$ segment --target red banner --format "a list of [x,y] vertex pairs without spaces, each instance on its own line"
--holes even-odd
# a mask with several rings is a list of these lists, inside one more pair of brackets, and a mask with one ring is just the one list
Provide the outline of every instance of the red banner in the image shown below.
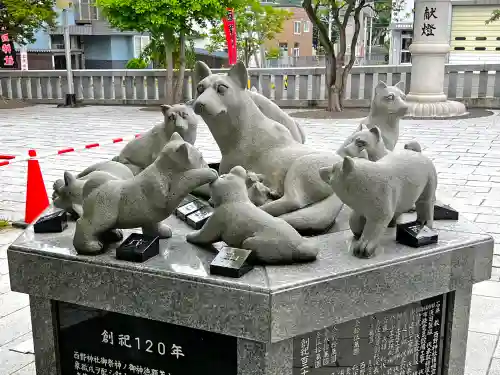
[[8,33],[2,28],[0,30],[0,68],[4,68],[17,69],[17,64],[15,47],[13,41],[9,37]]
[[223,19],[223,23],[226,37],[228,53],[228,57],[229,65],[234,65],[237,61],[237,42],[236,25],[234,17],[234,13],[233,9],[227,8],[227,15]]

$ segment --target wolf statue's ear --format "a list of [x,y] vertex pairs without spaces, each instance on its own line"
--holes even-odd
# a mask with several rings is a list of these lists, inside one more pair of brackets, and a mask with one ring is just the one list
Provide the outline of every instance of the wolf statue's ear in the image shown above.
[[248,73],[246,68],[243,62],[239,61],[237,63],[232,66],[228,73],[228,75],[232,80],[238,84],[241,89],[245,89],[247,88],[248,80]]
[[171,137],[169,141],[171,142],[172,141],[183,141],[183,139],[181,135],[179,133],[175,132],[173,132]]
[[176,149],[175,153],[177,156],[176,160],[184,162],[187,162],[189,159],[190,154],[189,149],[189,147],[187,143],[183,143]]
[[247,171],[241,166],[234,166],[229,172],[229,173],[237,176],[243,179],[244,180],[246,180],[247,176]]
[[387,84],[385,82],[381,81],[380,80],[376,87],[376,90],[380,89],[384,89],[387,88]]
[[70,186],[73,182],[75,179],[75,177],[69,172],[65,171],[64,174],[64,182],[66,186]]
[[208,76],[212,75],[211,69],[209,68],[207,64],[202,61],[197,61],[195,64],[194,71],[195,75],[194,73],[195,83],[197,84],[202,80]]
[[397,82],[394,86],[401,90],[404,94],[405,90],[405,83],[402,81],[398,81],[400,82]]
[[370,133],[374,134],[377,140],[377,143],[380,142],[381,138],[381,133],[380,129],[376,126],[375,126],[369,130],[370,132]]
[[170,105],[164,104],[165,105],[161,105],[161,109],[164,116],[165,116],[167,112],[171,107]]
[[320,167],[319,174],[320,176],[323,181],[328,184],[330,183],[330,179],[333,169],[332,167],[322,167],[321,169]]
[[350,174],[354,169],[355,168],[353,159],[351,157],[347,156],[345,156],[343,161],[342,170],[343,174],[346,175]]

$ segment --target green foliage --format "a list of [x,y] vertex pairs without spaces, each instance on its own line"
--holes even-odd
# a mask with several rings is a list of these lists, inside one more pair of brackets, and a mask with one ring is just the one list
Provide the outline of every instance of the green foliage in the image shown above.
[[[275,36],[283,31],[283,25],[285,21],[291,18],[293,14],[285,9],[262,4],[257,1],[252,1],[244,8],[236,9],[235,14],[237,37],[238,58],[244,61],[247,65],[250,58],[266,40],[273,40]],[[210,52],[227,49],[227,44],[223,25],[221,22],[218,27],[214,27],[210,32],[210,43],[207,49]]]
[[145,59],[141,58],[133,58],[128,61],[126,65],[126,69],[147,69],[149,64],[148,63]]
[[[159,34],[152,34],[150,43],[145,48],[142,54],[142,58],[146,60],[153,61],[155,65],[155,68],[167,68],[166,59],[166,55],[164,39],[163,35]],[[187,37],[186,54],[186,68],[193,69],[196,61],[196,55],[194,49],[194,40],[201,36],[196,33]],[[178,35],[175,35],[173,44],[174,48],[173,53],[174,67],[178,69],[180,64],[179,54],[180,56],[180,45]]]
[[490,18],[484,22],[486,23],[484,24],[489,24],[498,20],[499,18],[500,20],[500,9],[497,9],[493,11]]
[[270,50],[266,52],[266,55],[267,59],[271,60],[275,60],[280,58],[281,56],[281,51],[279,48],[275,47],[271,48],[270,49]]
[[159,33],[163,33],[167,30],[172,32],[189,31],[193,29],[194,22],[204,27],[206,27],[208,21],[218,20],[222,17],[225,11],[226,7],[238,6],[240,0],[125,0],[97,0],[98,5],[113,27],[123,30],[133,30],[141,32]]
[[56,17],[57,15],[53,8],[54,4],[54,0],[2,0],[4,8],[0,10],[0,25],[5,26],[12,40],[21,45],[35,42],[35,32],[41,29],[47,29],[55,26]]

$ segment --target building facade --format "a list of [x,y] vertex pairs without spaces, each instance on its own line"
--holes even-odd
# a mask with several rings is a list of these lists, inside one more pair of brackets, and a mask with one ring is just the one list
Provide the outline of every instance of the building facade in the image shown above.
[[313,45],[313,40],[312,25],[304,9],[300,7],[283,7],[293,14],[291,18],[283,23],[283,32],[275,36],[275,39],[271,40],[267,40],[264,44],[266,51],[276,48],[280,49],[282,60],[292,60],[301,57],[314,56]]
[[[103,16],[100,10],[96,7],[95,0],[74,0],[72,9],[68,10],[72,68],[77,69],[124,69],[130,59],[139,57],[144,49],[150,43],[150,36],[131,31],[122,32],[112,28]],[[57,23],[59,26],[49,31],[40,30],[36,35],[36,42],[27,46],[28,62],[28,69],[33,70],[58,69],[66,69],[66,63],[64,47],[62,11],[59,11]],[[213,60],[221,65],[220,61],[227,59],[227,53],[222,52],[210,55],[205,49],[196,47],[195,51],[199,58],[207,62]]]
[[[500,8],[500,0],[452,0],[450,10],[451,14],[448,32],[450,36],[450,51],[447,59],[448,63],[462,64],[497,63],[500,58],[500,21],[494,22],[487,25],[485,21],[490,18],[493,11]],[[390,51],[389,64],[397,65],[411,63],[411,55],[409,50],[413,37],[413,9],[414,0],[406,0],[406,9],[393,18],[390,27],[391,31],[390,36],[391,46]]]

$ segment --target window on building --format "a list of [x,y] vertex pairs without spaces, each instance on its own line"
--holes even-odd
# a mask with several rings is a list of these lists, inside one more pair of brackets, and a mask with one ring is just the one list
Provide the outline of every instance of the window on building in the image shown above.
[[303,24],[303,32],[305,33],[309,32],[310,28],[309,21],[304,21]]
[[78,20],[99,20],[99,14],[98,9],[96,5],[96,0],[79,0],[74,3],[78,14],[77,17]]
[[301,22],[299,21],[294,21],[294,34],[301,34]]
[[300,50],[299,43],[294,43],[293,54],[294,57],[299,57],[300,53]]
[[150,36],[143,36],[138,35],[134,36],[134,58],[139,58],[141,54],[150,42]]
[[412,31],[402,31],[401,36],[401,50],[400,63],[402,64],[407,63],[411,63],[411,54],[409,50],[409,48],[412,43],[413,34]]
[[281,52],[281,56],[283,57],[284,56],[288,56],[288,44],[286,43],[279,43],[279,48]]

